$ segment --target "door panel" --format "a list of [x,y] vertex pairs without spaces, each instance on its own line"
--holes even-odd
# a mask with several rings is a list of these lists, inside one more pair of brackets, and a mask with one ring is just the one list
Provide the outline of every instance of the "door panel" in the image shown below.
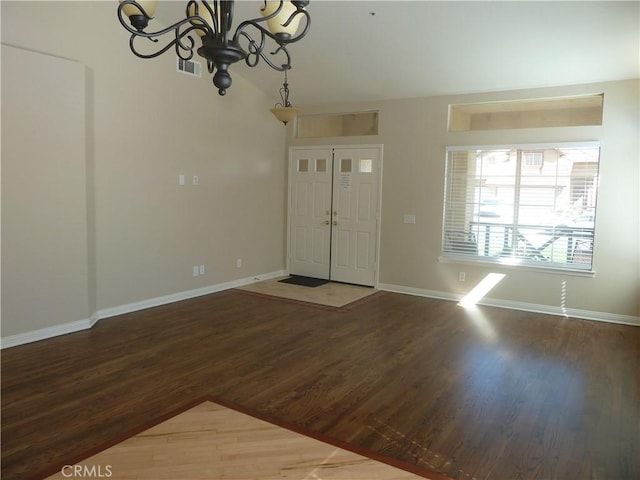
[[332,187],[331,156],[331,149],[310,149],[308,150],[294,150],[290,163],[291,191],[289,220],[290,224],[290,253],[289,272],[293,274],[328,279],[330,272],[330,254],[331,230],[330,219]]
[[356,249],[355,268],[361,270],[368,269],[370,266],[369,261],[371,253],[371,235],[367,232],[358,232],[356,235]]
[[333,184],[334,196],[333,208],[335,224],[333,225],[331,279],[343,282],[374,286],[375,280],[377,246],[380,157],[378,149],[350,148],[335,148],[334,153],[334,161],[336,165]]
[[324,265],[328,263],[328,260],[325,255],[330,251],[330,246],[329,244],[330,238],[327,232],[328,227],[324,225],[320,227],[314,227],[313,232],[314,237],[312,243],[313,253],[312,260],[315,265]]

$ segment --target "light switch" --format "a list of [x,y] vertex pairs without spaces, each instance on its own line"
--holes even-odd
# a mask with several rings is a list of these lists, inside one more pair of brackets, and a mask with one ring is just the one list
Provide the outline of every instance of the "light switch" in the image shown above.
[[404,223],[407,224],[415,224],[416,222],[416,215],[414,214],[404,214]]
[[185,175],[183,174],[179,174],[179,185],[185,185]]

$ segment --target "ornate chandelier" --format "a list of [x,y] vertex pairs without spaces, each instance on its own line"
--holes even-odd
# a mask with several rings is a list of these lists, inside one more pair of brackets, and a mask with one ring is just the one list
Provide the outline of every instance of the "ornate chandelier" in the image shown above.
[[[130,49],[139,58],[155,58],[173,47],[179,58],[186,60],[192,59],[196,47],[192,32],[200,37],[202,45],[196,50],[199,55],[206,59],[209,73],[213,74],[213,81],[220,95],[225,95],[227,88],[231,87],[232,80],[228,70],[230,65],[242,60],[250,67],[255,67],[261,58],[274,70],[285,72],[291,68],[291,58],[286,46],[302,39],[306,34],[310,26],[310,16],[305,9],[310,0],[286,1],[265,1],[260,11],[263,16],[240,22],[232,34],[232,29],[234,6],[234,0],[191,0],[186,3],[185,18],[166,28],[153,32],[145,32],[148,23],[154,16],[157,0],[120,0],[117,13],[120,22],[126,30],[130,32]],[[155,43],[166,34],[173,39],[152,53],[141,53],[136,46],[136,40],[143,36]],[[278,45],[274,51],[266,53],[267,37]],[[306,22],[299,33],[300,21],[303,17]],[[129,19],[130,25],[125,21],[125,16]]]

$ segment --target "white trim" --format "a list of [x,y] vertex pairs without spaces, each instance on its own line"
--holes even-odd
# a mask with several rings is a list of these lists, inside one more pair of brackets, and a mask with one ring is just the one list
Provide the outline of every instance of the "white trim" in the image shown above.
[[[442,263],[450,263],[474,265],[490,265],[493,267],[520,270],[534,271],[540,273],[545,273],[576,276],[593,277],[596,275],[596,271],[592,269],[584,269],[566,268],[558,266],[563,264],[550,264],[541,263],[537,265],[535,262],[529,262],[517,263],[519,259],[510,259],[506,258],[502,261],[491,257],[486,257],[471,255],[458,254],[446,252],[442,252],[438,257],[438,261]],[[513,264],[508,261],[513,260]]]
[[[498,299],[485,298],[477,303],[480,305],[502,308],[574,318],[635,326],[640,326],[640,317],[636,316],[584,310],[559,306],[554,306],[528,303]],[[380,284],[376,287],[380,290],[425,297],[454,301],[460,301],[464,295],[421,289],[390,284]]]
[[464,145],[446,146],[446,152],[453,151],[493,150],[537,150],[553,148],[601,148],[603,142],[599,141],[577,141],[573,142],[559,142],[537,143],[514,143],[506,144],[484,145]]
[[36,330],[0,338],[0,349],[8,348],[47,339],[92,328],[98,322],[98,315],[95,313],[87,319],[79,320]]
[[181,292],[105,309],[99,310],[86,319],[80,320],[32,331],[0,338],[0,349],[8,348],[51,338],[92,328],[98,321],[107,318],[167,304],[225,290],[239,287],[260,281],[275,278],[286,275],[286,271],[280,270],[256,276],[235,280],[188,291]]
[[257,276],[240,279],[191,290],[131,303],[98,311],[98,316],[100,320],[118,315],[129,313],[154,307],[168,304],[225,290],[239,287],[260,281],[285,275],[287,273],[282,270]]

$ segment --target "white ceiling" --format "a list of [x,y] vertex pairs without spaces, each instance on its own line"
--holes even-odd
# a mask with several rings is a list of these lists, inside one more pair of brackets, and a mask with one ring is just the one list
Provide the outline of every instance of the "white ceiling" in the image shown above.
[[[590,1],[491,1],[346,1],[312,0],[308,8],[313,23],[306,38],[289,47],[293,67],[289,74],[292,104],[300,106],[463,93],[497,91],[640,78],[640,1]],[[232,65],[231,76],[240,75],[275,98],[282,82],[282,75],[261,62],[258,67],[250,68],[243,63]],[[183,17],[186,2],[161,2],[156,13],[156,19],[165,26]],[[262,2],[245,0],[236,2],[234,24],[256,15]]]

